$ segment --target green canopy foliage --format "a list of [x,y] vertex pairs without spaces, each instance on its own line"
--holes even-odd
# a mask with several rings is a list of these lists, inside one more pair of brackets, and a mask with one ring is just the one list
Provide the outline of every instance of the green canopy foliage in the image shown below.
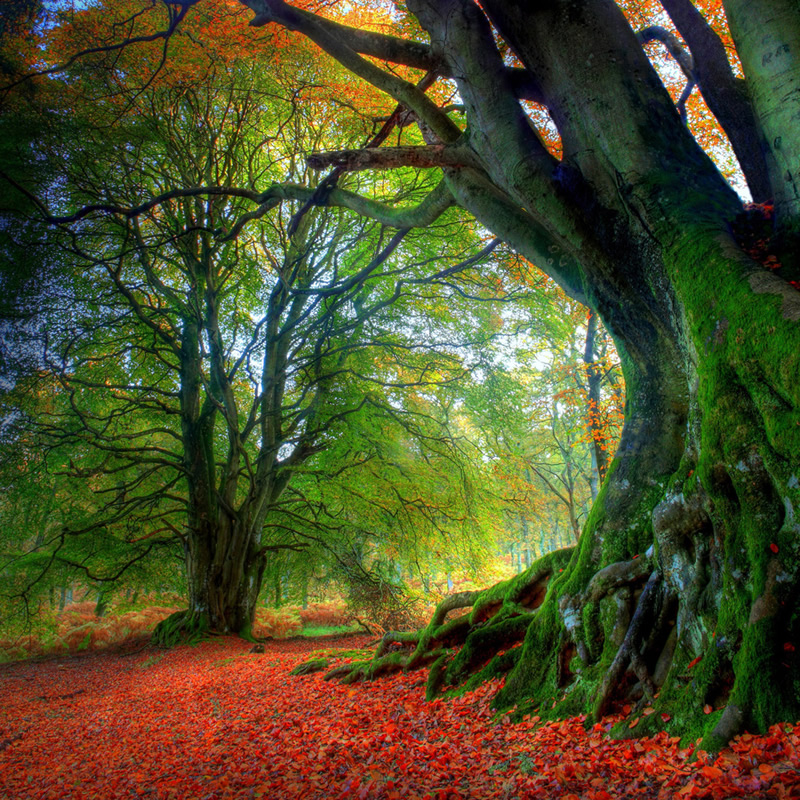
[[[327,579],[357,587],[381,572],[399,587],[410,572],[426,582],[435,573],[484,575],[524,502],[529,508],[534,495],[509,488],[509,472],[525,475],[533,393],[553,397],[557,380],[539,378],[540,368],[521,369],[517,333],[529,330],[526,346],[535,353],[575,328],[523,262],[453,208],[423,229],[392,228],[347,206],[366,193],[410,213],[435,186],[427,173],[401,168],[378,181],[355,174],[321,180],[301,156],[344,140],[356,147],[375,135],[375,117],[335,96],[328,64],[301,47],[287,53],[278,35],[262,43],[258,58],[238,59],[220,49],[230,20],[209,8],[173,42],[171,58],[162,64],[132,47],[79,59],[9,98],[34,123],[23,140],[8,140],[6,176],[14,185],[8,219],[14,222],[3,257],[10,307],[3,337],[8,380],[3,387],[3,448],[18,454],[5,468],[3,569],[16,576],[7,597],[29,600],[78,581],[102,593],[145,584],[172,591],[191,578],[193,543],[204,521],[212,520],[212,541],[226,524],[247,529],[247,560],[257,561],[270,586]],[[41,31],[45,67],[104,23],[92,7]],[[185,49],[195,35],[206,38],[205,50]],[[28,172],[32,147],[44,168]]]

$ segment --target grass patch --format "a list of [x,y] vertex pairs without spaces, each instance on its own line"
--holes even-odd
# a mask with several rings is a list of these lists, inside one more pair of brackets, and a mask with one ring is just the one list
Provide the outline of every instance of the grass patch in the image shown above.
[[363,632],[362,628],[355,622],[350,624],[336,625],[328,626],[320,625],[304,627],[301,634],[304,637],[311,638],[336,635],[343,635],[351,633],[358,633]]

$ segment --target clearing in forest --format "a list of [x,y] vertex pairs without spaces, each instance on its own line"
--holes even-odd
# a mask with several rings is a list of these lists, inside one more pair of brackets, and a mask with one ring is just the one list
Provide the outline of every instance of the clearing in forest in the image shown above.
[[[581,717],[538,726],[536,715],[517,722],[493,714],[490,705],[496,682],[461,697],[424,702],[424,673],[397,674],[375,682],[347,686],[324,680],[321,673],[303,677],[289,676],[290,670],[320,648],[320,641],[294,640],[267,642],[264,654],[249,653],[250,645],[239,638],[221,638],[166,651],[150,648],[130,654],[108,653],[6,665],[0,672],[0,798],[164,798],[366,798],[452,800],[459,798],[552,798],[600,800],[615,798],[800,798],[800,726],[775,725],[766,736],[742,735],[717,756],[699,753],[662,733],[649,739],[609,740],[605,732],[622,718],[618,714],[585,731]],[[323,644],[350,649],[366,646],[367,637],[352,637]]]

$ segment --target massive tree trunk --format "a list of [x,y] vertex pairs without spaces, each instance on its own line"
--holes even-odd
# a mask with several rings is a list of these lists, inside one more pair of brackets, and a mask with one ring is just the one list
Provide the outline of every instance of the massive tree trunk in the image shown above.
[[[549,602],[530,627],[524,650],[497,702],[503,705],[557,703],[552,713],[581,710],[601,714],[620,691],[649,696],[663,683],[657,704],[671,714],[671,726],[684,733],[704,732],[707,745],[717,745],[745,726],[761,729],[779,719],[797,719],[800,670],[793,649],[797,640],[797,523],[800,404],[800,294],[742,253],[730,230],[740,205],[664,104],[660,112],[654,86],[648,102],[625,102],[647,82],[633,47],[619,48],[619,59],[604,62],[601,83],[589,74],[595,27],[618,28],[611,40],[620,41],[626,33],[612,6],[577,27],[552,4],[548,19],[535,21],[512,3],[487,3],[495,23],[535,65],[559,127],[577,138],[564,146],[612,220],[604,229],[604,248],[616,266],[609,276],[598,257],[583,261],[587,298],[600,313],[622,352],[629,406],[621,445],[569,568],[551,583]],[[634,558],[648,559],[648,567],[609,583],[607,571]],[[589,119],[597,112],[594,151],[589,151],[588,130],[574,130],[573,119]],[[516,43],[517,31],[540,31]],[[642,730],[662,724],[658,714]],[[609,94],[620,84],[631,94]]]
[[[634,381],[630,403],[661,396],[664,402],[643,415],[643,438],[631,436],[638,409],[630,408],[621,446],[569,567],[551,583],[548,604],[531,626],[523,653],[497,701],[504,706],[535,703],[553,714],[580,711],[601,715],[617,697],[650,699],[659,687],[657,707],[671,716],[668,727],[686,735],[706,734],[705,746],[718,746],[744,727],[761,730],[777,720],[798,718],[798,614],[797,524],[800,400],[796,378],[800,294],[791,294],[739,252],[726,227],[686,226],[670,264],[675,285],[684,289],[679,311],[689,357],[680,383],[685,391],[666,396]],[[664,724],[659,714],[644,718],[642,732]],[[632,438],[642,449],[627,447]]]
[[[184,637],[195,637],[206,632],[235,633],[251,639],[257,601],[266,564],[266,551],[262,544],[262,530],[267,511],[288,482],[288,471],[280,472],[275,462],[277,449],[270,439],[271,447],[262,447],[255,460],[256,475],[242,487],[241,466],[245,457],[243,443],[237,428],[228,423],[232,419],[238,423],[236,402],[224,369],[224,355],[219,343],[215,296],[208,290],[206,314],[202,320],[188,316],[184,321],[180,346],[180,396],[183,469],[187,486],[187,519],[183,537],[189,606],[160,623],[154,632],[154,642],[168,645]],[[207,379],[203,370],[206,357],[200,344],[201,330],[210,340],[211,377]],[[223,461],[217,445],[220,419],[225,423],[224,439],[228,448]],[[265,384],[273,374],[266,368]],[[274,358],[267,364],[275,369]]]
[[[265,566],[265,556],[261,546],[260,516],[256,521],[249,519],[249,502],[235,506],[240,458],[239,447],[235,437],[229,437],[226,469],[218,469],[215,448],[215,423],[224,401],[207,393],[202,369],[203,353],[199,343],[200,326],[196,320],[186,319],[180,347],[181,413],[184,470],[187,486],[187,521],[183,537],[189,605],[186,611],[178,612],[159,624],[154,633],[155,643],[169,644],[184,636],[195,637],[209,630],[221,633],[237,633],[250,638]],[[221,393],[212,379],[210,390]]]
[[[620,351],[626,383],[626,418],[621,443],[570,563],[555,570],[550,558],[515,581],[478,596],[468,621],[453,630],[440,618],[415,638],[394,637],[414,650],[407,658],[378,653],[405,668],[435,659],[430,691],[465,677],[526,630],[524,644],[478,674],[510,673],[497,704],[547,716],[580,712],[600,716],[621,696],[640,698],[666,713],[645,715],[637,734],[663,726],[719,746],[744,726],[762,730],[774,721],[800,718],[800,620],[798,613],[800,534],[800,294],[785,275],[765,270],[737,241],[743,205],[687,130],[621,11],[611,0],[528,2],[513,0],[409,0],[408,6],[431,38],[428,58],[457,82],[468,125],[465,130],[412,88],[359,59],[357,51],[418,64],[420,44],[408,49],[338,29],[335,42],[325,23],[294,14],[280,0],[264,0],[258,22],[277,21],[306,33],[343,64],[414,109],[425,137],[427,166],[439,158],[446,186],[457,202],[558,281],[566,291],[598,312]],[[766,155],[751,153],[748,181],[776,198],[777,243],[789,262],[798,223],[796,157],[800,128],[784,119],[796,106],[797,4],[765,1],[756,4],[769,26],[770,59],[757,46],[748,3],[729,1],[733,31],[742,41],[750,98],[718,58],[717,37],[677,0],[664,4],[692,43],[703,90],[724,112],[734,100],[750,112],[737,123],[758,127],[736,138],[738,148],[760,140]],[[549,155],[519,101],[521,84],[526,96],[545,104],[561,135],[563,157]],[[339,152],[334,163],[381,167],[395,163],[399,153],[364,153],[355,158]],[[499,37],[525,69],[525,81],[507,67],[495,44]],[[730,97],[715,93],[710,65],[728,72]],[[454,640],[465,642],[462,657],[448,651]],[[378,673],[377,665],[359,667],[361,677]],[[539,599],[534,606],[518,597],[533,592]]]
[[240,525],[227,521],[223,524],[194,531],[187,542],[186,564],[189,593],[188,615],[195,620],[192,624],[223,633],[233,632],[247,637],[251,635],[257,601],[266,564],[265,555],[260,549],[256,535]]
[[[312,453],[316,407],[325,390],[321,380],[308,394],[313,398],[302,415],[307,428],[301,433],[283,404],[292,352],[294,330],[309,300],[302,292],[292,295],[289,286],[302,287],[309,269],[306,263],[306,239],[312,226],[308,215],[299,214],[294,236],[267,302],[263,360],[261,364],[260,390],[251,409],[242,408],[237,400],[227,347],[220,324],[221,286],[210,238],[189,241],[182,253],[187,272],[193,277],[191,300],[183,312],[181,336],[175,352],[179,361],[181,433],[187,518],[183,537],[189,608],[163,621],[154,631],[154,641],[167,645],[186,635],[194,637],[208,630],[220,633],[235,633],[250,639],[268,554],[281,546],[266,547],[262,541],[265,519],[291,478],[292,466]],[[278,458],[282,447],[291,451],[287,458]],[[258,432],[258,445],[247,443]]]

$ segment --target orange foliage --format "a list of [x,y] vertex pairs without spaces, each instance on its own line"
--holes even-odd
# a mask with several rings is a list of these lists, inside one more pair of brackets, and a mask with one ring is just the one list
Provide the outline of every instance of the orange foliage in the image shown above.
[[[334,106],[339,112],[348,105],[367,117],[390,113],[396,104],[375,88],[354,78],[307,39],[280,26],[251,27],[252,11],[237,0],[221,0],[199,3],[192,7],[166,42],[163,37],[151,42],[135,42],[120,50],[115,48],[124,37],[131,40],[167,31],[169,23],[165,5],[155,3],[145,10],[137,0],[124,0],[119,3],[106,3],[77,10],[45,36],[45,67],[67,62],[76,53],[84,50],[107,47],[113,49],[82,58],[74,68],[78,75],[86,74],[82,65],[91,66],[106,58],[111,91],[97,98],[96,113],[128,111],[138,98],[143,86],[191,88],[222,68],[228,70],[259,62],[269,65],[271,71],[290,76],[287,83],[298,90],[298,100],[320,104],[320,117],[326,116],[325,105]],[[59,85],[66,104],[79,101],[88,90],[78,82]],[[386,14],[358,11],[361,27],[374,17],[373,29],[382,29],[389,23]],[[292,3],[316,12],[322,4],[310,1]]]
[[68,606],[60,613],[55,616],[55,626],[52,634],[41,633],[15,639],[0,640],[0,650],[7,660],[22,659],[50,654],[72,654],[83,651],[100,650],[143,638],[151,632],[157,623],[180,608],[155,606],[118,614],[111,613],[103,617],[95,616],[95,602],[82,602]]
[[304,627],[334,627],[348,625],[352,620],[352,616],[346,612],[345,604],[334,602],[329,602],[325,603],[320,603],[310,604],[307,608],[299,610],[299,615]]
[[269,636],[275,639],[284,639],[301,632],[302,623],[296,608],[287,606],[278,609],[270,608],[257,608],[256,613],[256,619],[253,629],[253,634],[257,639]]

